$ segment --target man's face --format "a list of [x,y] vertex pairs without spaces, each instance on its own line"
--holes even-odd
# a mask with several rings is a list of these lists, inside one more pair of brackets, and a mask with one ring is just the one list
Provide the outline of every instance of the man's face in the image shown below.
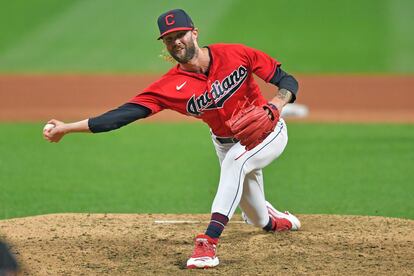
[[182,63],[186,63],[191,60],[194,56],[196,52],[196,48],[194,43],[194,39],[191,31],[176,31],[178,32],[173,32],[162,37],[162,39],[167,49],[170,54],[177,62]]

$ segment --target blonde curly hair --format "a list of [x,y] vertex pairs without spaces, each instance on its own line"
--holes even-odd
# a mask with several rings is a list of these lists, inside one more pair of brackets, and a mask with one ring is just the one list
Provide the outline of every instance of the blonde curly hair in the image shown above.
[[164,47],[161,51],[161,54],[158,56],[161,58],[165,61],[170,63],[174,64],[178,63],[176,61],[169,53]]

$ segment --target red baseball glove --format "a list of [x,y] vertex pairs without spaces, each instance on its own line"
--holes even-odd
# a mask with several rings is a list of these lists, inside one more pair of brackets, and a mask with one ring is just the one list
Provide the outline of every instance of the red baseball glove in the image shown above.
[[226,123],[226,124],[231,130],[235,138],[239,140],[241,144],[245,146],[246,150],[251,150],[263,141],[274,129],[279,119],[280,115],[278,109],[274,105],[269,103],[264,105],[258,106],[255,105],[246,101],[241,107],[236,108],[231,117]]

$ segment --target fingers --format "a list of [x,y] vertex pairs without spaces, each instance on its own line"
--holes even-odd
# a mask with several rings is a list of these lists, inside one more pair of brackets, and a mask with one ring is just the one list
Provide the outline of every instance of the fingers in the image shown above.
[[43,133],[43,138],[48,141],[50,142],[54,142],[54,137],[55,136],[51,135],[50,131],[51,132],[50,128],[49,130],[45,130]]
[[47,122],[49,124],[54,124],[56,126],[63,124],[63,122],[61,121],[59,121],[55,119],[52,119]]
[[55,119],[52,119],[48,121],[47,124],[53,124],[54,126],[55,127],[44,129],[43,132],[43,138],[48,141],[54,143],[56,143],[60,141],[64,134],[62,130],[61,129],[62,127],[60,126],[64,125],[64,123]]
[[64,136],[61,134],[53,135],[53,136],[46,134],[43,135],[43,136],[45,140],[46,140],[52,143],[58,143],[61,139]]

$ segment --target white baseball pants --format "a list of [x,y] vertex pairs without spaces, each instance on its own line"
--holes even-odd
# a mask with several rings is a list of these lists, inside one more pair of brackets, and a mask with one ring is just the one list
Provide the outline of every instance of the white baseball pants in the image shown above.
[[268,165],[282,154],[287,144],[288,139],[287,128],[283,119],[280,119],[273,132],[260,144],[246,153],[245,148],[239,143],[220,144],[213,133],[212,138],[219,160],[221,168],[220,179],[218,189],[212,205],[212,213],[220,213],[226,215],[230,220],[238,206],[239,206],[253,224],[258,227],[265,227],[269,220],[269,216],[266,206],[262,169]]

